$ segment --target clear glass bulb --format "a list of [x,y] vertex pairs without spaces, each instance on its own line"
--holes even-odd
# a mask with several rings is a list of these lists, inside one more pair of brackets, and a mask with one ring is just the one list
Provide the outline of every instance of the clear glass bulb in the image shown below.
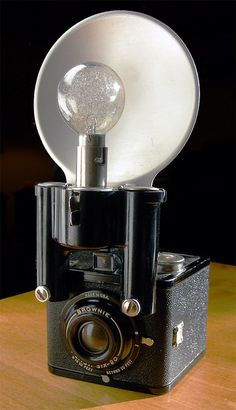
[[120,117],[124,108],[125,94],[122,82],[118,75],[110,68],[104,64],[96,63],[85,63],[74,67],[65,74],[58,86],[58,105],[64,119],[75,131],[81,135],[96,134],[105,134],[116,124]]

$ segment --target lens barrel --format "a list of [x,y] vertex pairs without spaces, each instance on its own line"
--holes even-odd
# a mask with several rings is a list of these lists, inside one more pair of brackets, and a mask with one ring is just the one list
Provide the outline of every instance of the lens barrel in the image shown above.
[[62,330],[68,352],[73,360],[81,367],[89,369],[95,373],[110,374],[118,373],[126,369],[132,365],[138,354],[140,346],[140,339],[134,320],[121,313],[119,303],[114,298],[97,290],[84,293],[72,299],[65,307],[62,314]]

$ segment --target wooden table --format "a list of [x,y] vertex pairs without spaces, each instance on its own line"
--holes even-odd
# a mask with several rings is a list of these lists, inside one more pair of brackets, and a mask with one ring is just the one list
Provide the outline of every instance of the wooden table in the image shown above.
[[236,267],[212,263],[211,268],[211,276],[207,352],[206,356],[199,362],[171,392],[161,396],[153,396],[60,377],[50,374],[47,370],[46,335],[46,306],[35,301],[33,292],[26,293],[5,299],[0,302],[0,343],[1,347],[0,360],[1,372],[0,389],[1,393],[0,406],[1,410],[21,410],[30,409],[69,410],[91,408],[112,410],[119,409],[138,409],[142,410],[149,409],[173,410],[236,409],[236,279]]

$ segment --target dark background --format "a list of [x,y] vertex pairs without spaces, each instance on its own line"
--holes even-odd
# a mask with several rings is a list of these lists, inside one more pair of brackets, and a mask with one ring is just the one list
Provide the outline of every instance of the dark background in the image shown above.
[[235,2],[231,1],[54,1],[1,1],[1,10],[1,144],[1,293],[3,297],[35,288],[35,211],[34,184],[40,181],[63,179],[55,165],[44,149],[38,136],[33,117],[33,93],[37,74],[45,56],[58,37],[74,24],[88,16],[100,12],[115,9],[134,10],[154,16],[168,25],[181,37],[188,47],[195,61],[199,74],[201,86],[201,100],[199,116],[190,140],[178,157],[156,177],[155,185],[168,189],[168,201],[162,208],[161,231],[161,247],[165,249],[207,255],[215,262],[235,264],[235,147],[234,143],[235,129]]

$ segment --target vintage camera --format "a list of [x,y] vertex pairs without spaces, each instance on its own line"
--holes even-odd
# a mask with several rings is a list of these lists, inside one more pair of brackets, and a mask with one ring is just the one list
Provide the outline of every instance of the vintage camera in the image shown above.
[[[74,65],[60,81],[61,73],[65,68],[58,65],[55,59],[59,55],[61,62],[64,48],[75,41],[86,28],[91,33],[97,28],[112,24],[115,32],[122,19],[122,27],[133,25],[132,34],[137,42],[135,30],[142,22],[150,36],[164,26],[139,13],[111,12],[95,16],[62,37],[61,42],[47,58],[41,70],[36,88],[35,110],[36,122],[42,139],[48,151],[65,172],[68,182],[51,182],[41,183],[36,186],[37,208],[37,286],[35,293],[38,300],[48,302],[48,360],[49,370],[56,374],[107,385],[158,394],[169,391],[205,352],[208,296],[209,258],[159,251],[160,206],[166,199],[166,190],[152,187],[152,181],[158,169],[148,169],[148,162],[155,159],[161,137],[151,139],[150,155],[145,157],[145,142],[150,138],[137,133],[137,140],[128,145],[125,138],[122,145],[109,144],[109,154],[113,152],[107,179],[107,162],[108,154],[104,135],[114,124],[122,114],[124,98],[123,85],[116,73],[102,63],[86,63]],[[75,172],[72,158],[67,152],[64,142],[59,145],[55,135],[65,125],[59,111],[65,120],[79,135],[79,141],[76,145],[77,159]],[[198,104],[194,102],[191,115],[177,120],[187,125],[187,134],[180,138],[178,129],[174,149],[171,153],[167,150],[165,164],[176,155],[191,131]],[[188,89],[185,97],[187,110],[189,110],[189,100],[196,99],[198,83],[195,69],[188,54],[183,57],[180,52],[181,68],[180,77],[185,65],[189,76],[195,78],[192,96]],[[137,158],[137,164],[132,162],[127,166],[126,153]],[[169,39],[172,34],[174,46],[178,41],[169,28],[164,27]],[[44,106],[51,100],[51,118]],[[118,151],[120,162],[116,165],[114,150]],[[56,90],[58,94],[58,107],[54,107]],[[132,148],[136,141],[139,148],[137,152]],[[129,172],[129,168],[136,170],[133,174]],[[164,134],[162,143],[167,145]]]

